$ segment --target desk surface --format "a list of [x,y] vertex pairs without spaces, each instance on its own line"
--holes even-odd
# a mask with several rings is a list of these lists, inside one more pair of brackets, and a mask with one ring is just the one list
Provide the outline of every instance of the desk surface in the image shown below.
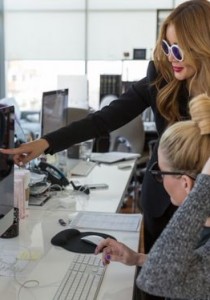
[[[11,268],[12,276],[8,277],[2,276],[0,282],[0,291],[4,296],[4,300],[24,300],[37,299],[51,300],[74,254],[61,248],[52,246],[50,242],[52,237],[60,231],[66,228],[61,226],[58,221],[61,218],[68,218],[70,214],[76,211],[85,211],[118,212],[121,206],[127,187],[135,169],[135,161],[130,161],[122,164],[130,165],[131,169],[119,169],[118,164],[114,165],[101,165],[95,167],[88,177],[78,179],[82,184],[91,183],[108,183],[109,189],[91,191],[90,198],[77,198],[76,205],[72,208],[65,209],[61,207],[57,197],[50,199],[44,206],[37,209],[34,207],[27,210],[25,219],[21,220],[20,225],[20,235],[12,239],[0,239],[0,258],[4,259],[8,254],[8,260],[6,257],[6,266]],[[119,263],[111,263],[108,267],[97,299],[100,300],[132,299],[135,269],[135,267],[129,267]],[[103,230],[102,232],[109,233],[135,250],[138,250],[139,235],[139,231],[133,232],[114,231],[110,232]],[[14,264],[20,263],[22,271],[14,271],[14,265],[9,262],[12,255]],[[29,288],[21,287],[27,280],[32,280],[31,284],[33,287]],[[0,271],[2,267],[2,262],[0,259]],[[24,261],[24,268],[22,265]]]
[[[97,165],[94,168],[87,177],[77,177],[75,176],[69,179],[72,180],[78,180],[80,184],[87,184],[104,183],[108,184],[108,189],[91,190],[89,196],[81,192],[73,192],[72,187],[68,186],[64,192],[55,192],[53,196],[41,207],[31,207],[31,209],[61,210],[67,208],[71,211],[89,211],[112,212],[119,212],[127,190],[127,188],[134,173],[135,169],[136,162],[137,161],[133,160],[128,161],[110,165],[103,164]],[[123,165],[130,166],[130,168],[122,169],[118,168]],[[64,199],[64,202],[61,200]]]
[[[1,277],[0,284],[0,291],[4,296],[4,300],[20,300],[40,299],[49,300],[53,298],[59,284],[63,277],[74,254],[59,247],[52,246],[50,242],[52,237],[58,232],[64,229],[59,225],[58,220],[62,212],[48,211],[29,210],[27,219],[21,221],[20,228],[21,233],[19,237],[12,239],[4,240],[0,240],[1,253],[5,253],[6,250],[12,252],[16,257],[23,258],[18,261],[20,262],[25,260],[23,259],[29,255],[34,258],[27,261],[23,271],[16,271],[14,275],[16,280],[12,277]],[[132,299],[133,284],[134,280],[135,267],[130,267],[117,263],[111,263],[107,268],[103,282],[97,299],[115,300],[118,299]],[[137,250],[139,232],[118,232],[112,231],[111,234],[131,247],[132,249]],[[28,288],[21,287],[17,282],[22,284],[27,280],[32,280],[32,286],[38,282],[39,286]]]

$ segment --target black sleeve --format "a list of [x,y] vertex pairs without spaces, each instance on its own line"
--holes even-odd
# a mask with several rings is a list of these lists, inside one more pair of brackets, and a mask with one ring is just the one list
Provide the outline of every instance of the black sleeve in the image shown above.
[[[90,114],[85,118],[79,121],[74,122],[65,127],[53,132],[46,135],[43,137],[49,142],[50,146],[47,152],[51,154],[55,153],[71,146],[74,144],[81,142],[88,139],[106,136],[112,131],[124,125],[133,119],[144,111],[148,107],[151,105],[150,80],[147,76],[131,86],[126,93],[122,94],[117,100],[113,101],[110,105],[105,107],[101,110]],[[148,72],[154,74],[154,64],[150,62],[148,67]],[[152,72],[149,72],[150,68]]]

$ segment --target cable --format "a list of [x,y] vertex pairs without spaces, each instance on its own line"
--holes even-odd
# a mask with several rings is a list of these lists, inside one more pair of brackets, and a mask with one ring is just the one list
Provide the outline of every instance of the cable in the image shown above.
[[76,186],[73,181],[70,181],[70,183],[72,186],[74,190],[78,191],[83,192],[88,195],[89,193],[90,195],[90,190],[87,186],[83,185],[80,185]]
[[[20,297],[22,289],[29,289],[31,290],[35,288],[44,288],[54,286],[59,284],[59,281],[54,282],[42,285],[40,284],[39,280],[35,279],[31,279],[23,281],[24,282],[19,281],[18,276],[19,273],[24,271],[24,270],[28,264],[32,261],[33,261],[32,253],[30,248],[22,247],[28,251],[29,257],[27,258],[27,263],[24,267],[24,268],[20,270],[17,267],[18,262],[23,261],[21,262],[26,261],[26,260],[17,258],[19,257],[13,257],[14,261],[10,262],[5,261],[5,260],[0,258],[0,263],[2,263],[6,266],[7,270],[12,272],[12,275],[16,283],[20,286],[18,290],[17,299],[20,300],[21,300],[21,297]],[[37,299],[35,296],[34,299]]]
[[50,191],[54,190],[53,191],[57,190],[56,191],[58,190],[61,191],[65,190],[64,189],[64,188],[58,184],[52,184],[49,188]]

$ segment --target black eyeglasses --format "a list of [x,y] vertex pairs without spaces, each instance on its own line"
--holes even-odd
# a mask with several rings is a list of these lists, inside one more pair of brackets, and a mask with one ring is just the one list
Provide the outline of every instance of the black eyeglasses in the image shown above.
[[162,183],[165,175],[176,175],[180,176],[182,175],[186,175],[192,179],[195,180],[196,178],[195,176],[191,175],[184,171],[162,171],[159,169],[158,162],[154,162],[150,168],[149,171],[152,175],[155,180],[160,183]]
[[175,59],[180,62],[184,60],[184,55],[182,49],[176,44],[174,44],[170,46],[167,42],[167,41],[163,39],[162,42],[162,49],[165,55],[168,56],[171,54],[172,54]]

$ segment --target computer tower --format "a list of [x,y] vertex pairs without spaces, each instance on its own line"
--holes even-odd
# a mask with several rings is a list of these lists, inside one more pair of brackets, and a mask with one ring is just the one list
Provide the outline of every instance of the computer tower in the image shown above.
[[100,102],[106,97],[110,95],[115,96],[116,96],[117,99],[120,95],[122,90],[122,84],[121,75],[116,75],[106,74],[102,74],[104,75],[100,75],[100,99],[99,97]]

